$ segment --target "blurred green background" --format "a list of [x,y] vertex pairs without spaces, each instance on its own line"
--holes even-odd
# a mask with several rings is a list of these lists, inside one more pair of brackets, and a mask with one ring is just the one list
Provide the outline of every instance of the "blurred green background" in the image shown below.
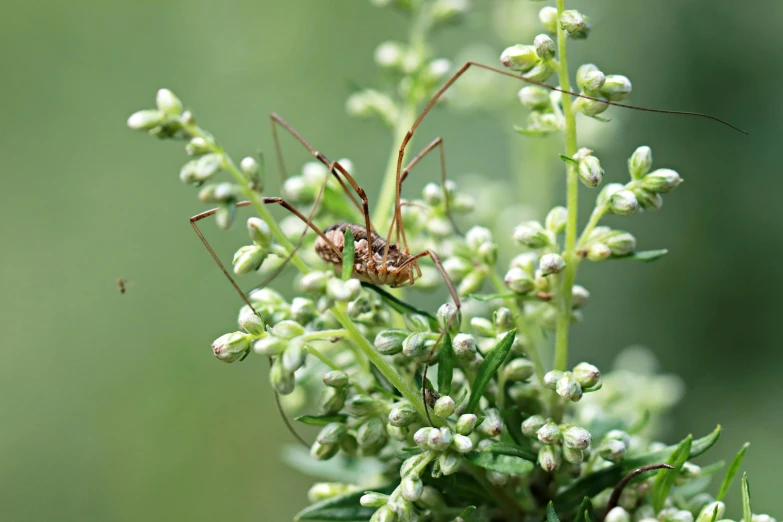
[[[3,184],[0,190],[0,325],[4,345],[0,365],[0,518],[11,521],[288,520],[303,505],[310,480],[288,469],[280,459],[281,444],[291,442],[274,409],[265,361],[253,356],[246,364],[223,365],[210,354],[210,341],[233,327],[239,302],[190,229],[186,218],[204,208],[176,176],[185,157],[179,145],[159,142],[124,127],[129,113],[152,105],[156,88],[172,88],[235,156],[272,149],[267,114],[276,110],[328,156],[353,158],[362,184],[374,198],[391,144],[388,133],[372,123],[348,118],[343,109],[351,84],[374,86],[379,78],[371,56],[377,43],[406,37],[403,18],[360,1],[4,1],[0,6],[0,145]],[[670,247],[671,255],[654,265],[622,264],[585,265],[579,277],[594,295],[583,324],[574,327],[572,361],[587,359],[605,367],[626,344],[643,343],[658,352],[664,369],[683,375],[690,391],[675,415],[677,433],[704,434],[721,422],[725,434],[713,455],[729,459],[746,439],[753,443],[747,459],[757,512],[778,513],[783,464],[779,334],[783,283],[776,261],[781,259],[780,144],[783,98],[780,94],[783,43],[779,30],[783,3],[766,0],[751,7],[723,0],[569,2],[591,15],[594,29],[588,41],[572,43],[572,64],[593,60],[606,71],[627,74],[635,84],[633,104],[709,112],[751,131],[748,137],[703,120],[610,110],[616,128],[599,150],[610,181],[625,177],[624,160],[637,145],[652,145],[658,165],[677,168],[687,180],[659,214],[644,214],[615,223],[634,231],[644,248]],[[561,175],[558,138],[534,141],[511,133],[508,122],[523,120],[522,108],[511,104],[507,115],[438,111],[422,129],[418,144],[442,134],[452,174],[477,172],[502,181],[510,170],[509,146],[521,157],[545,150],[553,174]],[[520,3],[499,30],[493,11],[512,7],[505,0],[485,0],[467,24],[441,33],[433,40],[439,56],[454,57],[465,45],[482,43],[498,54],[505,45],[530,41],[537,32],[534,15],[543,4]],[[223,235],[205,226],[226,258],[245,239],[241,226]],[[495,95],[512,101],[519,86],[509,79]],[[292,167],[308,159],[303,150],[285,146]],[[125,296],[117,291],[118,276],[134,282]],[[434,164],[416,183],[437,178]],[[739,519],[737,485],[730,514]]]

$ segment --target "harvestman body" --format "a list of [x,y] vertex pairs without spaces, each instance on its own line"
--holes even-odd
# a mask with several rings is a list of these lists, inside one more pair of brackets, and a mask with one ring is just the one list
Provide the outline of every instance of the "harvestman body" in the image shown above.
[[[332,161],[316,150],[296,131],[280,117],[274,113],[270,116],[274,141],[281,171],[285,179],[285,168],[277,133],[277,125],[281,126],[295,138],[319,161],[328,167],[326,178],[309,216],[305,216],[281,197],[262,197],[259,202],[265,204],[279,204],[298,217],[318,235],[314,248],[320,257],[342,271],[344,234],[349,227],[355,240],[355,253],[352,277],[370,284],[396,287],[413,285],[421,273],[417,260],[423,257],[430,257],[444,280],[457,310],[462,306],[454,286],[435,252],[428,250],[411,256],[402,222],[401,186],[411,170],[423,157],[436,148],[440,148],[441,170],[447,213],[451,219],[445,185],[446,178],[443,140],[437,137],[403,169],[402,164],[406,148],[416,130],[437,101],[453,83],[472,66],[507,76],[557,92],[615,106],[648,112],[697,116],[713,120],[746,134],[746,132],[718,118],[701,113],[642,108],[567,91],[500,69],[473,62],[467,62],[442,86],[424,108],[406,135],[399,149],[396,172],[396,195],[394,213],[385,239],[377,234],[371,223],[367,196],[355,180],[339,162]],[[353,203],[363,213],[364,225],[342,223],[335,224],[322,231],[311,221],[323,193],[330,173],[335,177]],[[197,226],[197,221],[214,214],[218,209],[213,209],[193,216],[190,220],[198,236],[246,304],[255,312],[253,306],[226,269]],[[283,268],[303,242],[307,228],[284,264],[261,285],[267,285]],[[450,327],[448,323],[430,352],[430,358]],[[422,398],[429,418],[427,391],[423,387]],[[425,384],[429,361],[429,357],[422,377]],[[250,205],[250,200],[237,203],[238,207]],[[397,243],[390,241],[395,227]],[[351,190],[360,198],[361,204],[354,197]]]

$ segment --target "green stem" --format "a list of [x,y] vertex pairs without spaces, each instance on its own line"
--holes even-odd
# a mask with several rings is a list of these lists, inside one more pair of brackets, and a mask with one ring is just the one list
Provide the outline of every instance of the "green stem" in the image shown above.
[[[345,305],[341,303],[332,307],[332,312],[348,332],[350,338],[356,346],[366,357],[406,399],[417,411],[426,420],[426,412],[422,401],[421,392],[412,382],[405,379],[390,365],[386,361],[374,348],[358,329],[348,316],[345,310]],[[430,417],[436,427],[444,426],[444,420],[430,411]]]
[[[561,309],[556,328],[556,337],[554,363],[554,370],[565,371],[567,366],[568,357],[569,330],[571,317],[572,293],[578,261],[576,254],[578,198],[578,188],[579,182],[576,166],[571,162],[566,162],[567,174],[567,206],[568,214],[565,235],[565,247],[563,257],[566,263],[562,279],[562,284],[560,293]],[[566,95],[562,97],[565,126],[566,155],[571,157],[577,152],[576,123],[571,97]],[[560,87],[567,92],[571,90],[568,68],[566,34],[562,27],[558,23],[557,34],[560,67],[558,72]],[[556,0],[558,18],[562,15],[564,8],[564,0]]]
[[302,336],[302,339],[306,341],[322,340],[326,341],[336,337],[345,337],[348,335],[348,331],[345,329],[334,329],[332,330],[323,330],[309,333]]
[[589,220],[578,240],[577,245],[577,249],[584,247],[584,242],[588,236],[598,224],[600,220],[605,214],[609,208],[608,204],[606,204],[601,206],[597,206],[593,211]]

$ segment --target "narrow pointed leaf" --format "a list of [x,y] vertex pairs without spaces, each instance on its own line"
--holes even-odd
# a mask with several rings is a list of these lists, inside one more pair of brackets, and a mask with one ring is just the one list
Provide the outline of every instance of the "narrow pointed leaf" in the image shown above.
[[454,365],[454,358],[451,335],[447,331],[444,335],[443,344],[440,350],[440,354],[438,360],[438,392],[441,396],[450,394],[452,382]]
[[466,409],[466,413],[473,413],[478,404],[480,399],[483,394],[486,387],[505,360],[512,346],[517,331],[513,329],[506,334],[496,346],[487,353],[485,358],[478,370],[471,391],[471,395]]
[[611,259],[626,259],[635,261],[648,262],[656,261],[664,256],[668,253],[668,249],[661,249],[657,250],[652,250],[635,252],[628,254],[614,256],[611,256]]
[[552,501],[550,501],[547,506],[546,515],[546,521],[549,522],[560,522],[558,517],[555,511]]
[[512,293],[493,293],[491,294],[469,294],[465,297],[472,299],[483,302],[498,299],[516,298],[519,295]]
[[[295,516],[295,520],[320,521],[324,521],[331,522],[335,521],[344,522],[368,522],[376,510],[376,508],[364,508],[359,502],[360,498],[364,495],[364,491],[356,492],[327,499],[313,504],[302,510]],[[394,490],[394,486],[387,487],[375,490],[380,493],[389,494]]]
[[378,294],[397,312],[403,314],[413,313],[426,317],[432,330],[437,330],[439,326],[436,318],[428,312],[417,308],[401,300],[387,291],[380,287],[366,282],[362,282],[362,286],[370,289]]
[[344,234],[344,242],[342,254],[343,254],[342,273],[342,278],[344,282],[350,279],[353,271],[355,255],[355,243],[353,234],[351,228],[347,227]]
[[576,517],[573,522],[585,522],[590,519],[590,514],[593,510],[592,503],[589,497],[585,497],[577,510]]
[[677,447],[671,454],[666,462],[675,468],[674,470],[666,469],[662,469],[658,471],[653,489],[653,507],[656,513],[663,509],[664,505],[672,486],[684,463],[688,460],[693,440],[692,435],[688,435]]
[[499,455],[515,456],[532,462],[537,462],[537,454],[523,449],[513,444],[507,443],[493,443],[486,446],[481,452],[492,453]]
[[477,466],[492,471],[504,474],[522,476],[529,474],[533,470],[534,464],[530,461],[519,457],[482,451],[480,452],[474,451],[465,455],[465,458]]
[[749,447],[749,443],[745,443],[734,458],[726,473],[718,494],[715,499],[721,502],[731,485],[741,465],[748,447]]
[[560,159],[565,162],[569,162],[575,164],[573,165],[578,165],[578,161],[570,157],[563,154],[559,154]]
[[347,415],[333,414],[335,415],[305,415],[297,417],[293,419],[304,424],[316,426],[324,426],[332,422],[345,423],[347,419]]
[[743,518],[746,522],[752,520],[752,509],[751,504],[749,482],[748,483],[747,473],[744,473],[741,480],[742,507],[743,509]]

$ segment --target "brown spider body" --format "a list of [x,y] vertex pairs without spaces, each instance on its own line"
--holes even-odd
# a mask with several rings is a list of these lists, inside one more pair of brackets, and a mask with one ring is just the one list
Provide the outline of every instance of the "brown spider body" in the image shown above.
[[[388,244],[388,252],[385,264],[383,259],[387,244],[385,240],[373,231],[371,235],[371,244],[368,244],[366,231],[364,226],[345,223],[337,223],[325,229],[324,234],[341,253],[344,249],[344,234],[349,227],[354,237],[354,266],[351,276],[361,281],[376,285],[387,285],[395,287],[412,285],[421,273],[416,257],[407,254],[394,243]],[[322,259],[334,265],[339,274],[342,270],[342,258],[335,251],[320,235],[315,241],[315,250]]]

